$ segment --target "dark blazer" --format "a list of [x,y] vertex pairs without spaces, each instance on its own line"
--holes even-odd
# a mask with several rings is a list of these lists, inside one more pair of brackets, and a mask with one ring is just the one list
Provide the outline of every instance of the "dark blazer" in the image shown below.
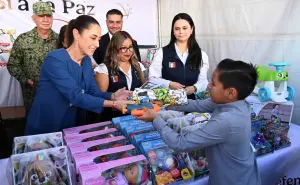
[[[109,33],[107,33],[102,36],[100,41],[99,42],[99,46],[95,51],[93,55],[94,58],[97,63],[98,64],[103,63],[105,57],[106,51],[106,50],[110,41]],[[139,61],[141,61],[141,58],[137,42],[134,39],[133,41],[133,46],[136,54]]]

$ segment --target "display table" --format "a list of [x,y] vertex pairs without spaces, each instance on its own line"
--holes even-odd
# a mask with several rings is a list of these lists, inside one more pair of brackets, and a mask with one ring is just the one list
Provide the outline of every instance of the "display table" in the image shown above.
[[[289,136],[291,140],[291,146],[280,150],[275,151],[273,154],[269,154],[265,156],[258,157],[258,165],[262,180],[262,184],[265,185],[273,184],[279,180],[284,176],[287,176],[287,178],[300,178],[300,154],[299,156],[300,150],[300,126],[291,123],[291,127],[289,132]],[[6,170],[8,159],[2,159],[0,162],[0,179],[1,185],[8,185],[6,174]],[[197,180],[193,182],[189,183],[189,185],[208,185],[208,177],[204,177],[204,178]]]

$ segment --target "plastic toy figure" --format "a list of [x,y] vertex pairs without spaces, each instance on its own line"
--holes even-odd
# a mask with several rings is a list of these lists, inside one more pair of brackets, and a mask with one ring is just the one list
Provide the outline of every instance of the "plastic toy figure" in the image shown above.
[[275,63],[271,63],[268,65],[276,67],[276,71],[273,71],[266,67],[260,66],[257,67],[258,78],[259,82],[254,90],[254,91],[262,102],[271,100],[275,102],[286,102],[290,100],[292,100],[295,95],[295,92],[293,88],[287,85],[288,77],[288,73],[283,71],[284,66],[288,66],[292,64],[285,62],[277,62]]

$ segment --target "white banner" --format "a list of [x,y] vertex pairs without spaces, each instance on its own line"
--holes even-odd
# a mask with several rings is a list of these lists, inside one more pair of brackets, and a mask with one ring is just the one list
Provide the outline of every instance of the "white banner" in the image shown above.
[[[53,23],[53,29],[58,33],[61,27],[71,20],[83,14],[90,15],[96,18],[99,22],[102,28],[102,32],[104,35],[107,31],[106,23],[105,23],[107,11],[111,9],[118,9],[124,14],[123,23],[123,30],[129,32],[139,45],[158,45],[158,23],[157,0],[51,0],[49,1],[52,5],[54,22]],[[17,35],[32,29],[35,25],[31,18],[33,13],[32,8],[33,3],[38,0],[0,0],[0,29],[15,29]]]

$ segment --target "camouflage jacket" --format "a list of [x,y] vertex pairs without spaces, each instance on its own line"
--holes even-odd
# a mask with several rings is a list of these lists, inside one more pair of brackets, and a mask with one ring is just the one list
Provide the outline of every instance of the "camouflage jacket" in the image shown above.
[[[58,34],[52,31],[47,39],[42,39],[38,34],[35,28],[30,31],[22,34],[18,36],[13,45],[9,59],[7,68],[11,75],[15,77],[20,83],[22,88],[23,94],[24,104],[27,109],[29,109],[32,103],[35,96],[36,88],[38,84],[40,74],[41,66],[46,55],[50,52],[56,49]],[[26,83],[29,79],[33,80],[35,87],[31,87]]]
[[21,84],[25,84],[29,78],[30,79],[33,80],[36,85],[39,79],[41,65],[46,55],[50,52],[56,49],[58,35],[54,31],[53,30],[47,39],[40,38],[35,28],[30,31],[22,34],[18,36],[14,43],[8,63],[7,67],[11,75],[15,77]]

